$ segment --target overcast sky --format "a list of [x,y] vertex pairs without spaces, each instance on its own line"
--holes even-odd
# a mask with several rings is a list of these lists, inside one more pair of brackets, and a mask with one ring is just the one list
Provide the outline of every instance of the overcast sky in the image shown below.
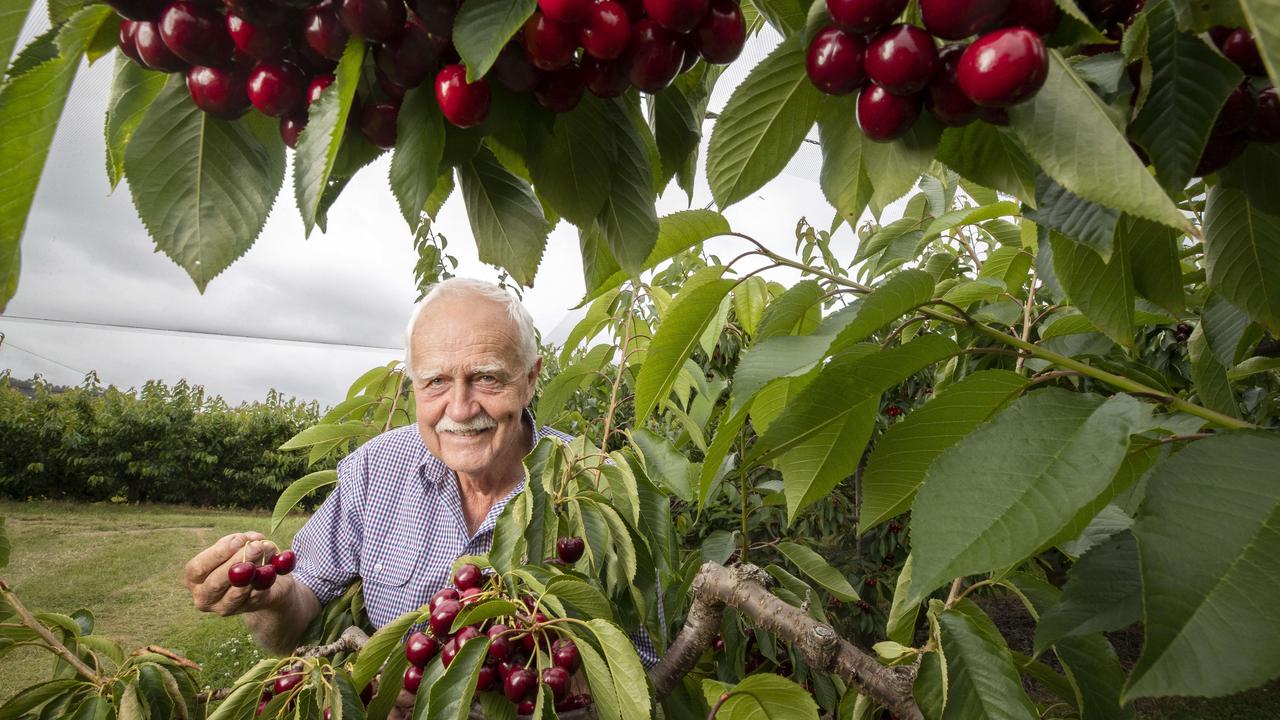
[[[0,320],[0,366],[23,378],[38,373],[56,384],[78,384],[91,369],[105,382],[127,388],[155,378],[172,382],[184,377],[233,402],[262,399],[270,388],[328,405],[344,398],[347,386],[363,371],[401,356],[403,326],[416,296],[412,234],[400,216],[387,182],[390,153],[359,172],[329,213],[329,232],[304,239],[301,219],[292,199],[290,178],[255,246],[199,294],[184,271],[155,249],[135,213],[125,183],[111,194],[104,169],[102,127],[110,87],[112,58],[108,57],[81,71],[70,97],[30,215],[22,245],[22,270],[18,291]],[[821,158],[816,146],[807,143],[781,176],[725,213],[732,225],[784,252],[793,251],[795,222],[803,216],[823,228],[833,215],[817,184]],[[577,315],[569,312],[584,294],[576,229],[563,221],[552,233],[533,287],[525,292],[524,299],[545,339],[563,340]],[[496,279],[496,269],[478,262],[460,193],[456,192],[443,209],[436,228],[450,238],[449,251],[460,259],[459,275]],[[742,59],[721,78],[710,108],[719,111],[747,70],[777,44],[778,37],[768,31],[750,42]],[[660,215],[686,208],[686,197],[674,184],[659,201]],[[708,244],[726,260],[742,251],[742,242],[725,239]],[[30,18],[19,47],[47,26],[42,10]],[[707,206],[711,199],[701,167],[693,207]],[[852,232],[845,226],[834,244],[844,253],[852,254]]]

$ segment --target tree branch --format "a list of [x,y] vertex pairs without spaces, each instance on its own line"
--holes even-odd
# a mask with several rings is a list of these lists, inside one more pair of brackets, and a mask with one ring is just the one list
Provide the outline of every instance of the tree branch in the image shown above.
[[4,579],[0,577],[0,594],[19,616],[23,624],[36,633],[49,647],[53,652],[70,665],[81,675],[95,684],[100,685],[104,684],[106,680],[86,664],[53,635],[49,628],[37,620],[21,602]]

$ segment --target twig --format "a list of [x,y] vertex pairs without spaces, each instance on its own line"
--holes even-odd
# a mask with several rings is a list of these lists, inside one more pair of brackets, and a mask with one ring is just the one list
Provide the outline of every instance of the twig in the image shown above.
[[202,666],[186,657],[175,652],[159,646],[153,645],[149,645],[131,652],[131,656],[137,656],[146,653],[152,653],[161,655],[173,661],[179,665],[197,672],[202,671]]
[[43,624],[37,620],[21,602],[4,579],[0,576],[0,594],[18,614],[23,624],[35,632],[49,647],[53,652],[70,665],[81,675],[97,685],[102,685],[108,681],[86,664],[53,635],[51,631]]

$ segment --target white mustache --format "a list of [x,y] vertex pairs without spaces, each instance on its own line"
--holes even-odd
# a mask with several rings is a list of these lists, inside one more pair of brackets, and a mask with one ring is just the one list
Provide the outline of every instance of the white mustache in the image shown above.
[[442,418],[435,426],[435,431],[439,433],[443,432],[462,433],[480,432],[496,427],[496,421],[485,413],[481,413],[466,421],[460,423],[452,420],[447,417]]

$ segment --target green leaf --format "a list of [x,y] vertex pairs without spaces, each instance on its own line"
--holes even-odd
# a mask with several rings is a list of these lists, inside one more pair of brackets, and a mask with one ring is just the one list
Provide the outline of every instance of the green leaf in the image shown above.
[[[607,661],[618,703],[619,715],[623,720],[641,720],[650,717],[650,698],[647,676],[632,643],[617,626],[604,619],[591,619],[586,622],[599,642]],[[591,682],[594,694],[595,682]]]
[[596,587],[580,579],[565,574],[554,578],[547,584],[546,592],[551,595],[574,606],[587,618],[601,618],[610,622],[616,622],[611,603]]
[[260,700],[262,686],[261,682],[273,671],[277,663],[277,658],[267,658],[260,661],[238,678],[230,695],[208,716],[207,720],[238,720],[249,717],[257,707]]
[[536,0],[470,0],[459,10],[453,24],[452,39],[459,55],[467,67],[467,82],[475,82],[486,75],[505,45],[533,13],[536,7]]
[[1178,233],[1163,225],[1125,215],[1118,226],[1118,236],[1123,247],[1128,252],[1135,288],[1138,294],[1172,313],[1176,317],[1184,313],[1186,302],[1182,274],[1179,258]]
[[984,718],[988,720],[1030,720],[1039,718],[1039,714],[1025,693],[1008,649],[997,633],[994,637],[978,620],[964,612],[948,610],[938,615],[942,646],[946,652],[948,691],[943,720],[967,720],[971,718]]
[[893,426],[881,437],[870,457],[862,478],[862,500],[859,529],[862,533],[908,510],[934,459],[1000,410],[1027,384],[1027,379],[1013,372],[1002,370],[986,370],[975,373],[948,387],[940,394]]
[[442,117],[431,86],[424,85],[406,92],[398,115],[397,124],[396,144],[391,163],[389,180],[402,214],[411,231],[416,229],[427,202],[438,181],[445,136]]
[[600,380],[599,373],[609,364],[615,352],[615,348],[609,345],[602,344],[594,347],[578,361],[560,371],[540,392],[535,414],[543,424],[552,423],[560,414],[569,400],[578,389]]
[[0,313],[16,292],[20,268],[20,245],[27,219],[70,88],[79,67],[82,55],[100,25],[113,15],[108,7],[97,5],[80,10],[57,34],[58,55],[19,75],[9,77],[0,89],[0,127],[5,128],[0,140]]
[[534,143],[527,153],[530,172],[540,197],[546,200],[556,212],[585,231],[599,214],[610,194],[612,173],[619,156],[619,143],[612,134],[618,131],[611,125],[611,117],[606,115],[604,103],[588,93],[573,111],[556,115],[552,132],[540,142]]
[[1047,82],[1033,100],[1010,109],[1012,129],[1029,154],[1051,178],[1071,192],[1085,199],[1181,230],[1189,231],[1189,223],[1131,149],[1125,136],[1113,123],[1105,105],[1056,50],[1050,50],[1051,65]]
[[428,720],[466,720],[469,714],[479,672],[487,656],[489,643],[487,638],[477,638],[464,643],[453,660],[440,678],[430,687]]
[[1150,31],[1147,43],[1148,63],[1152,70],[1152,80],[1146,101],[1130,127],[1131,136],[1147,151],[1153,161],[1158,181],[1170,191],[1182,191],[1198,165],[1211,130],[1226,99],[1240,83],[1243,73],[1199,37],[1179,31],[1172,0],[1157,0],[1148,4],[1145,15]]
[[503,167],[488,148],[481,148],[478,153],[458,168],[465,203],[480,260],[507,270],[523,286],[531,286],[545,248],[549,227],[531,187],[526,182]]
[[1271,215],[1280,215],[1280,184],[1273,182],[1273,170],[1280,162],[1280,145],[1253,143],[1247,146],[1243,154],[1218,174],[1221,187],[1244,191],[1256,209]]
[[1170,695],[1218,696],[1237,692],[1259,685],[1280,673],[1280,618],[1268,609],[1280,590],[1280,488],[1275,481],[1275,469],[1280,466],[1280,443],[1274,435],[1258,432],[1223,433],[1194,443],[1154,467],[1142,511],[1134,528],[1141,559],[1146,640],[1142,653],[1129,678],[1125,699]]
[[693,485],[701,470],[701,465],[693,463],[666,440],[646,428],[641,427],[630,430],[630,436],[640,450],[643,457],[648,476],[657,485],[667,489],[686,502],[695,501]]
[[[641,270],[648,270],[684,251],[696,246],[708,239],[731,231],[728,221],[719,213],[712,210],[701,209],[681,211],[660,218],[658,239],[653,249],[642,265]],[[589,287],[585,298],[579,305],[585,304],[624,282],[630,275],[623,271],[616,271],[605,281],[596,287]]]
[[166,74],[147,70],[120,53],[116,58],[111,94],[105,122],[106,165],[110,186],[113,190],[123,176],[125,149],[148,108],[164,87],[167,79]]
[[359,437],[367,430],[368,426],[364,421],[355,420],[338,423],[313,425],[298,433],[280,446],[279,450],[291,450],[307,448],[317,444],[331,442],[337,440],[347,440]]
[[357,689],[363,689],[377,674],[388,657],[399,648],[405,635],[413,625],[421,620],[421,613],[417,611],[410,611],[401,615],[391,622],[378,629],[360,651],[352,671],[352,682]]
[[673,177],[677,177],[679,184],[692,199],[693,185],[706,110],[716,82],[725,67],[704,62],[687,72],[680,74],[669,87],[653,95],[652,111],[655,141],[659,151],[661,166],[659,189],[665,188]]
[[1242,191],[1219,188],[1209,191],[1204,223],[1205,253],[1209,284],[1220,294],[1274,334],[1280,334],[1280,217],[1265,214],[1255,209]]
[[743,406],[735,411],[732,407],[726,406],[717,427],[715,436],[704,457],[698,490],[698,503],[699,511],[706,506],[724,462],[746,421],[752,403],[748,399]]
[[1249,28],[1253,33],[1269,75],[1273,83],[1280,83],[1280,18],[1277,14],[1280,8],[1276,0],[1240,0],[1239,5],[1248,20]]
[[809,3],[802,0],[753,0],[752,4],[771,27],[784,37],[792,34],[804,27]]
[[499,598],[493,598],[468,605],[455,617],[451,633],[455,633],[462,628],[468,625],[478,625],[487,620],[494,618],[513,615],[522,608],[511,601]]
[[688,280],[665,313],[649,347],[635,384],[635,425],[640,426],[654,409],[663,404],[686,360],[694,349],[702,332],[718,309],[722,300],[734,284],[732,280],[721,278],[724,268],[717,266],[703,269]]
[[577,642],[583,666],[591,691],[595,714],[601,720],[622,720],[624,717],[618,693],[614,685],[610,667],[588,642]]
[[[83,701],[67,716],[72,720],[107,720],[113,709],[104,697],[95,695],[87,698]],[[162,712],[156,712],[156,717],[168,717],[172,711],[172,707],[158,709]],[[164,715],[160,713],[168,710]]]
[[1196,327],[1187,343],[1188,353],[1191,364],[1191,375],[1194,382],[1199,403],[1208,408],[1232,417],[1239,418],[1241,413],[1227,375],[1227,369],[1215,356],[1208,343],[1204,324]]
[[[137,682],[125,685],[121,691],[119,699],[119,707],[117,711],[118,720],[144,720],[149,717],[138,695]],[[228,714],[221,717],[226,718]],[[256,708],[256,698],[254,707]],[[224,701],[223,705],[228,704]]]
[[799,446],[843,420],[860,400],[877,395],[917,372],[958,352],[958,347],[951,339],[935,335],[925,335],[905,345],[881,351],[873,347],[857,346],[833,358],[757,442],[752,451],[750,461],[760,462]]
[[1035,632],[1035,651],[1037,656],[1062,639],[1123,628],[1140,619],[1142,611],[1142,587],[1138,565],[1138,548],[1132,533],[1122,532],[1090,550],[1072,567],[1060,601],[1053,608],[1042,613]]
[[915,628],[919,607],[918,603],[908,602],[914,563],[912,556],[908,555],[896,580],[893,595],[893,599],[886,623],[885,636],[891,640],[905,644],[911,643],[914,638]]
[[639,133],[649,133],[647,126],[632,121],[620,100],[605,104],[605,115],[610,122],[605,131],[615,140],[617,154],[612,163],[607,195],[597,219],[612,255],[623,271],[638,274],[644,267],[646,259],[655,247],[659,229],[655,206],[656,197],[653,185],[653,173],[646,144]]
[[147,708],[150,716],[158,718],[173,717],[175,713],[175,700],[170,695],[164,679],[170,677],[168,671],[153,662],[139,666],[139,680],[138,684],[139,694]]
[[839,419],[806,438],[776,459],[775,464],[782,472],[787,509],[788,522],[793,523],[799,513],[814,503],[828,496],[838,484],[856,472],[875,425],[880,398],[872,395],[850,408]]
[[749,336],[755,336],[770,296],[767,283],[761,276],[754,276],[746,279],[733,290],[733,311],[738,324]]
[[[19,0],[5,3],[0,9],[0,68],[8,68],[12,53],[28,15],[34,4],[33,0]],[[4,77],[4,70],[0,70],[0,78]]]
[[305,231],[308,236],[321,216],[326,194],[332,187],[340,188],[343,183],[331,179],[341,146],[362,69],[366,45],[357,37],[348,42],[335,74],[335,80],[308,109],[308,124],[300,135],[294,158],[294,185],[295,199],[304,221]]
[[1030,205],[1035,204],[1036,167],[1010,132],[984,122],[975,122],[965,127],[948,129],[943,134],[938,148],[937,159],[968,180],[1013,196]]
[[1083,199],[1066,190],[1041,172],[1036,178],[1036,199],[1039,209],[1026,211],[1025,216],[1039,225],[1055,231],[1069,239],[1093,250],[1105,261],[1111,260],[1117,225],[1121,216],[1119,211]]
[[779,551],[805,574],[841,600],[847,602],[855,602],[859,600],[857,592],[843,575],[824,560],[819,554],[804,546],[795,543],[783,541],[777,546]]
[[42,705],[50,700],[71,690],[89,684],[77,679],[55,679],[28,687],[18,692],[0,707],[0,720],[15,720],[25,713]]
[[282,492],[272,513],[271,528],[271,533],[275,533],[288,515],[303,498],[320,488],[338,483],[337,470],[321,470],[309,474],[293,482]]
[[1076,307],[1102,332],[1125,347],[1132,347],[1134,343],[1134,310],[1135,296],[1129,256],[1123,249],[1113,254],[1110,262],[1104,262],[1094,250],[1071,241],[1051,231],[1051,239],[1054,271]]
[[717,720],[809,720],[819,716],[820,710],[812,695],[802,687],[789,679],[770,673],[757,673],[747,677],[739,684],[732,686],[710,679],[704,679],[702,683],[704,696],[709,706],[714,706],[723,693],[728,692],[730,696],[714,715]]
[[805,71],[805,47],[797,34],[785,40],[751,71],[734,91],[714,127],[708,149],[706,174],[717,206],[723,209],[751,194],[777,175],[794,156],[817,117],[820,100],[820,93],[809,80]]
[[820,176],[820,186],[827,200],[848,223],[856,224],[871,201],[874,190],[863,161],[863,136],[856,123],[850,121],[854,117],[855,97],[851,95],[846,97],[824,96],[817,121],[823,160]]
[[913,504],[912,552],[915,560],[912,594],[917,601],[950,579],[1016,564],[1050,541],[1074,518],[1077,510],[1100,495],[1109,485],[1126,454],[1129,434],[1138,430],[1149,410],[1128,396],[1116,396],[1104,402],[1099,396],[1048,388],[1024,395],[990,421],[941,454],[931,466]]
[[871,203],[872,211],[878,215],[892,202],[900,198],[912,188],[923,173],[928,170],[937,152],[943,128],[930,114],[924,114],[901,139],[886,143],[882,143],[863,138],[863,162],[874,189]]

